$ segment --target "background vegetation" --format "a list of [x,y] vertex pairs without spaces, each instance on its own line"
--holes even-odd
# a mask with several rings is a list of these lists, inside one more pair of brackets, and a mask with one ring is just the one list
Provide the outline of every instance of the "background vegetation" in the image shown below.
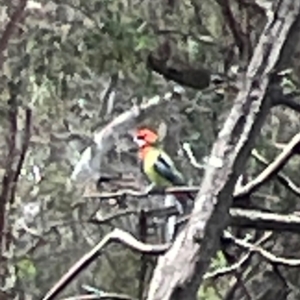
[[[208,154],[236,94],[236,87],[230,83],[236,69],[244,70],[266,20],[263,9],[252,0],[192,0],[176,1],[104,0],[20,1],[0,1],[0,21],[2,32],[0,42],[1,58],[0,102],[1,160],[2,192],[0,199],[1,222],[6,219],[2,241],[2,252],[0,277],[3,295],[11,299],[40,299],[68,269],[114,227],[122,228],[139,237],[139,217],[134,215],[120,217],[101,225],[91,224],[90,217],[97,212],[99,218],[118,212],[120,208],[113,199],[102,201],[95,195],[95,182],[75,183],[69,180],[74,167],[93,132],[102,127],[119,114],[144,99],[163,94],[179,84],[185,88],[185,95],[163,106],[157,114],[148,116],[142,123],[165,133],[164,145],[187,178],[190,185],[200,185],[202,175],[191,165],[182,148],[183,142],[189,142],[199,163]],[[252,261],[236,272],[208,280],[199,292],[199,299],[298,299],[300,279],[298,269],[271,264],[254,255]],[[126,294],[137,299],[149,282],[156,258],[149,258],[144,283],[141,288],[141,257],[119,245],[111,245],[103,252],[102,256],[75,280],[60,296],[83,294],[83,286],[89,285],[105,291]],[[257,151],[269,161],[273,160],[282,149],[281,144],[287,143],[300,129],[299,113],[287,107],[279,106],[272,109],[256,146]],[[123,138],[109,154],[107,160],[107,172],[117,172],[129,176],[127,181],[118,182],[117,186],[103,185],[100,191],[113,190],[121,186],[142,189],[146,183],[137,163],[136,154],[129,139]],[[289,213],[299,209],[298,197],[274,180],[269,182],[251,197],[251,204],[276,212]],[[280,256],[296,257],[298,253],[299,235],[279,231],[263,246]],[[289,62],[293,66],[284,82],[286,91],[297,90],[300,66],[297,54]],[[162,196],[138,199],[127,197],[126,202],[129,208],[161,206]],[[299,157],[294,157],[283,170],[300,186]],[[262,165],[251,157],[244,175],[249,180],[262,171]],[[160,226],[150,229],[147,242],[163,242]],[[212,266],[212,270],[228,264],[221,255]],[[7,34],[8,24],[16,16],[13,32]],[[241,236],[255,231],[238,230]],[[233,248],[235,258],[243,254]],[[209,84],[210,74],[215,80],[214,84]]]

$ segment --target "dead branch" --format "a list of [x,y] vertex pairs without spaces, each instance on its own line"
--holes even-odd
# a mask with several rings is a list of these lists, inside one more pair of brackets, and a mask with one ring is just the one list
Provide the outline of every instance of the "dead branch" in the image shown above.
[[299,149],[300,143],[300,133],[297,133],[291,140],[273,162],[266,167],[255,179],[250,182],[245,186],[241,188],[237,191],[235,191],[234,195],[238,194],[240,197],[249,195],[255,191],[279,172],[293,155],[295,154],[295,150]]
[[[146,255],[142,253],[140,257],[140,268],[138,278],[139,276],[138,300],[139,299],[143,299],[144,290],[145,290],[146,279],[146,275],[148,267],[147,260],[148,260]],[[146,214],[144,210],[141,210],[141,212],[139,215],[139,239],[142,243],[146,243],[147,241],[148,225],[148,219]]]
[[[276,173],[276,177],[279,182],[295,195],[298,197],[300,196],[300,187],[299,187],[286,175],[281,172],[277,172],[279,173]],[[268,167],[270,164],[271,163],[267,160],[255,150],[253,152],[252,150],[251,156],[253,157],[260,163],[266,167]]]
[[4,61],[4,55],[3,57],[4,52],[7,48],[9,40],[13,34],[14,31],[18,23],[22,18],[22,16],[27,4],[27,0],[19,0],[19,3],[15,11],[10,18],[10,19],[5,28],[1,38],[0,39],[0,68],[2,68]]
[[175,186],[170,188],[162,189],[155,189],[148,191],[140,191],[129,189],[121,189],[115,192],[107,192],[95,193],[92,195],[88,195],[85,197],[92,198],[98,198],[102,200],[116,198],[122,198],[128,196],[130,196],[138,198],[142,198],[153,195],[160,195],[181,193],[187,192],[196,194],[199,190],[199,186]]
[[247,55],[251,55],[251,50],[246,48],[249,48],[251,44],[248,38],[244,32],[243,31],[239,21],[235,19],[235,18],[231,9],[229,1],[217,0],[216,1],[221,9],[226,22],[233,36],[235,42],[239,50],[241,57],[245,57],[245,51],[250,51]]
[[83,152],[79,161],[76,165],[70,179],[80,182],[85,182],[89,179],[97,179],[101,177],[101,163],[107,152],[112,149],[118,138],[123,135],[136,126],[137,122],[140,120],[153,109],[164,102],[169,101],[175,94],[178,95],[178,91],[165,94],[164,97],[156,96],[152,98],[143,104],[134,106],[117,117],[108,124],[99,132],[95,133],[94,138],[94,143]]
[[262,256],[263,258],[272,263],[277,264],[293,267],[299,267],[300,265],[300,259],[296,259],[279,257],[260,247],[252,244],[246,241],[245,241],[238,239],[228,232],[226,232],[225,236],[233,241],[236,245],[246,249],[252,252],[254,252]]
[[133,250],[142,253],[155,255],[159,255],[165,252],[171,245],[166,244],[156,245],[145,244],[139,241],[134,237],[130,234],[122,230],[118,229],[114,229],[111,233],[107,234],[92,250],[87,253],[65,273],[62,277],[49,291],[41,300],[50,300],[55,298],[73,279],[91,263],[98,257],[101,251],[105,247],[112,242],[121,243]]
[[12,186],[10,194],[10,203],[14,203],[15,195],[17,187],[18,179],[20,175],[21,171],[27,152],[29,145],[31,130],[31,121],[32,113],[31,109],[27,108],[25,112],[25,124],[24,135],[22,143],[21,151],[15,172],[14,171],[14,176],[12,179]]
[[[230,218],[229,225],[235,227],[252,229],[285,232],[289,232],[300,233],[300,216],[297,214],[280,214],[247,209],[235,208],[230,208]],[[97,225],[103,225],[108,223],[115,219],[123,217],[131,214],[136,215],[140,214],[141,210],[129,209],[119,211],[116,213],[109,214],[102,218],[96,217],[90,218],[87,222]],[[178,215],[178,211],[176,206],[164,207],[153,209],[143,210],[147,218],[151,218],[155,217],[162,218],[167,218],[174,215]],[[177,225],[181,226],[189,221],[190,215],[186,215],[177,220]]]
[[[112,93],[117,84],[119,76],[118,77],[118,73],[111,75],[111,77],[110,82],[108,86],[104,92],[103,91],[103,96],[101,100],[102,104],[99,110],[98,114],[99,118],[104,112],[106,109],[106,115],[109,115],[112,109],[113,103],[109,103],[111,102],[109,101]],[[97,129],[96,127],[95,129]]]
[[[157,245],[151,245],[140,242],[128,233],[119,229],[116,229],[104,237],[91,251],[86,254],[75,264],[68,271],[43,298],[43,300],[48,300],[53,299],[82,271],[92,262],[97,258],[103,248],[112,242],[116,242],[121,243],[138,252],[147,254],[158,255],[163,254],[170,246],[169,244]],[[269,228],[266,226],[256,227],[252,224],[259,222],[258,218],[274,224],[277,222],[283,224],[291,224],[297,227],[299,233],[300,229],[300,217],[295,215],[290,215],[284,216],[268,213],[262,213],[240,209],[232,209],[231,212],[234,226],[237,222],[240,226],[241,222],[239,219],[248,219],[248,223],[251,223],[254,228],[265,230]],[[246,261],[246,257],[244,259],[235,264],[230,267],[223,270],[222,269],[212,273],[208,273],[204,278],[207,279],[220,276],[230,272],[239,267]],[[265,234],[264,238],[268,238],[270,236]],[[127,211],[128,213],[132,213],[132,211]],[[187,221],[189,216],[185,217]],[[262,243],[265,239],[260,240]],[[166,210],[171,208],[163,208]],[[154,211],[150,211],[151,215]],[[177,211],[174,206],[174,211]],[[229,236],[226,233],[226,238]]]
[[195,157],[193,152],[189,143],[185,142],[186,143],[183,143],[182,147],[186,154],[192,166],[197,169],[205,169],[205,165],[204,164],[200,164]]
[[[232,203],[232,196],[235,184],[244,167],[254,145],[254,142],[271,107],[270,98],[266,96],[271,79],[271,73],[281,62],[286,57],[280,56],[282,50],[291,54],[285,46],[292,34],[295,23],[300,21],[300,2],[291,2],[287,0],[282,0],[277,6],[273,15],[267,23],[263,31],[245,75],[242,89],[238,93],[231,112],[222,129],[213,147],[194,209],[186,226],[179,234],[166,254],[159,258],[158,263],[154,272],[148,293],[148,300],[164,300],[195,299],[199,286],[208,267],[211,259],[215,254],[219,246],[220,237],[229,220],[229,209]],[[195,242],[195,236],[201,237],[201,245]]]
[[[300,233],[300,216],[295,214],[279,214],[246,209],[236,209],[232,208],[230,211],[230,216],[229,225],[240,228],[244,228],[262,230],[267,231],[289,232]],[[188,215],[178,219],[177,224],[181,226],[189,221],[190,215]]]
[[[102,225],[110,222],[115,219],[126,216],[131,215],[138,215],[140,214],[142,210],[140,209],[124,209],[126,210],[121,210],[115,213],[109,214],[104,217],[93,216],[87,221],[90,223],[98,225]],[[162,218],[167,218],[171,216],[177,215],[179,214],[178,210],[176,206],[171,206],[169,207],[164,207],[152,209],[147,209],[143,210],[147,218],[151,218],[155,217]]]
[[135,300],[135,299],[129,296],[121,294],[113,293],[106,293],[104,292],[100,294],[102,295],[95,295],[91,294],[85,295],[81,295],[65,298],[61,300]]
[[[16,96],[14,93],[11,93],[10,98],[8,102],[9,107],[8,110],[8,120],[10,125],[9,132],[7,139],[8,149],[8,153],[6,159],[5,167],[5,171],[4,175],[2,179],[2,188],[0,196],[0,247],[4,240],[5,217],[6,205],[10,199],[11,183],[14,177],[14,173],[13,166],[16,150],[16,143],[17,129],[18,131],[17,124],[17,119],[18,109],[17,105]],[[0,258],[2,259],[2,255]]]
[[238,209],[231,209],[230,211],[231,219],[230,224],[237,227],[241,228],[245,228],[261,230],[266,230],[282,232],[286,231],[300,234],[300,216],[295,214],[278,214],[274,213],[262,212],[254,210]]
[[[213,279],[226,275],[230,274],[235,271],[236,271],[242,267],[251,257],[253,254],[254,253],[250,251],[244,255],[239,261],[231,265],[231,266],[218,269],[215,271],[205,274],[204,279],[206,280]],[[272,235],[272,233],[268,232],[269,233],[265,233],[254,245],[254,246],[258,246],[260,245],[269,239]]]

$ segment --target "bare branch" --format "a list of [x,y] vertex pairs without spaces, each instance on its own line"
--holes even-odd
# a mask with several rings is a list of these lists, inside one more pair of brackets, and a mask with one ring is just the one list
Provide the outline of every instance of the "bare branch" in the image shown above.
[[245,196],[251,194],[264,184],[265,182],[269,180],[278,173],[295,153],[299,151],[300,143],[300,132],[294,136],[284,149],[270,165],[258,175],[255,179],[250,182],[245,186],[234,192],[234,196],[239,195],[239,197]]
[[[231,266],[218,269],[215,271],[205,274],[204,279],[206,280],[220,277],[231,273],[241,268],[251,257],[253,253],[253,252],[250,251],[242,257],[239,261],[231,265]],[[268,233],[270,232],[266,233],[254,244],[254,246],[258,246],[263,243],[267,240],[272,236],[272,233]]]
[[17,165],[16,169],[14,173],[14,176],[12,180],[12,186],[10,194],[10,203],[14,203],[15,194],[17,187],[18,180],[27,152],[29,145],[31,130],[31,122],[32,112],[28,107],[25,112],[25,123],[24,136],[23,138],[21,151]]
[[129,296],[121,294],[113,293],[108,293],[102,292],[101,295],[90,295],[92,294],[85,295],[81,295],[65,298],[61,300],[134,300],[136,299]]
[[111,104],[110,98],[111,100],[111,95],[114,89],[117,84],[118,80],[118,74],[116,73],[111,76],[110,82],[108,86],[104,92],[103,91],[103,96],[101,100],[102,104],[98,113],[99,118],[103,113],[106,109],[106,115],[108,115],[111,113],[113,105],[113,101]]
[[13,166],[14,161],[16,152],[16,138],[18,129],[17,124],[17,118],[18,112],[17,101],[15,92],[10,88],[10,98],[8,102],[9,107],[8,110],[8,119],[10,126],[8,135],[7,139],[8,149],[8,153],[6,159],[5,171],[4,175],[2,179],[2,188],[0,196],[0,247],[3,242],[5,222],[5,216],[6,204],[9,202],[10,198],[11,184],[14,177],[14,173]]
[[292,267],[299,267],[300,265],[300,259],[295,259],[279,257],[260,247],[252,244],[248,242],[235,238],[233,235],[228,232],[226,232],[226,238],[230,238],[236,245],[246,249],[252,252],[254,252],[260,255],[268,261],[272,263],[284,265]]
[[52,300],[82,271],[99,256],[101,250],[109,244],[113,242],[121,243],[125,245],[131,249],[139,252],[144,253],[155,255],[159,255],[165,252],[171,245],[166,244],[156,245],[145,244],[139,241],[134,237],[130,234],[122,230],[118,229],[114,229],[111,233],[107,234],[92,250],[87,253],[63,275],[63,276],[50,290],[41,300]]
[[12,15],[9,22],[8,22],[0,39],[0,68],[2,68],[4,60],[4,58],[3,54],[6,49],[8,45],[9,40],[13,34],[14,31],[18,23],[22,18],[22,16],[27,4],[27,0],[19,0],[19,3],[15,11]]
[[198,186],[175,186],[165,189],[161,188],[153,189],[148,191],[146,190],[140,191],[129,189],[121,189],[115,192],[107,192],[95,193],[86,197],[91,198],[98,198],[103,200],[105,199],[118,198],[122,198],[126,196],[131,196],[139,198],[143,198],[152,195],[163,195],[168,194],[185,193],[196,193],[200,190]]
[[[299,197],[300,195],[300,188],[287,176],[281,172],[277,173],[276,174],[277,180],[283,185],[290,191],[295,195]],[[267,167],[269,166],[270,162],[267,160],[262,156],[255,150],[253,150],[251,154],[258,162]]]
[[184,143],[182,146],[182,147],[186,154],[192,166],[196,168],[197,169],[205,169],[205,165],[198,163],[197,159],[196,159],[189,143]]
[[80,160],[75,167],[72,174],[71,179],[80,182],[85,182],[89,179],[97,179],[101,177],[101,164],[106,154],[113,146],[116,142],[117,138],[125,134],[130,130],[135,127],[136,123],[152,110],[163,102],[171,99],[173,95],[172,93],[167,93],[163,97],[155,96],[147,102],[140,105],[136,105],[134,106],[117,117],[108,124],[99,132],[95,133],[94,138],[94,144],[86,149],[82,154]]
[[[245,33],[244,33],[240,24],[235,18],[230,7],[230,2],[226,0],[216,0],[216,1],[219,5],[223,13],[223,15],[233,36],[235,42],[239,50],[241,56],[245,58],[245,50],[250,47],[251,44],[248,38]],[[248,55],[252,53],[251,49]]]
[[[252,229],[285,232],[283,231],[298,233],[300,232],[300,217],[297,213],[291,214],[280,214],[268,212],[263,212],[255,210],[236,208],[230,208],[230,225],[235,227]],[[102,218],[96,217],[92,217],[87,222],[97,225],[101,225],[106,224],[115,219],[123,217],[131,214],[136,215],[140,214],[141,210],[129,209],[119,211],[116,213],[109,214]],[[154,217],[159,218],[167,218],[171,216],[179,214],[176,206],[172,206],[166,207],[144,210],[145,215],[150,219]],[[177,221],[177,225],[182,225],[188,221],[191,215],[186,215],[181,217]]]
[[[136,251],[143,253],[158,255],[162,254],[169,249],[170,245],[169,244],[157,245],[150,245],[141,242],[128,233],[119,229],[116,229],[103,238],[91,251],[86,254],[74,265],[68,271],[55,285],[42,300],[48,300],[52,299],[62,291],[72,280],[92,262],[96,259],[103,248],[112,242],[118,242],[123,244]],[[254,211],[231,209],[232,220],[233,218],[232,224],[239,223],[241,218],[248,218],[249,223],[256,224],[260,222],[269,222],[273,224],[279,223],[278,227],[283,224],[297,225],[298,233],[300,226],[300,217],[295,215],[288,215],[286,216],[268,213],[261,213]],[[213,273],[208,273],[205,278],[209,278],[223,275],[242,265],[246,259],[246,257],[237,264],[235,264],[229,268]],[[176,212],[176,208],[174,207],[174,212]],[[267,229],[263,227],[259,229]],[[253,251],[251,247],[249,250]]]
[[[230,217],[229,225],[240,228],[244,228],[262,230],[266,231],[267,230],[272,231],[285,232],[283,231],[298,233],[300,232],[300,216],[297,214],[279,214],[247,209],[243,209],[232,208],[230,211]],[[182,217],[178,219],[177,224],[182,225],[188,221],[190,217],[189,215]]]
[[296,233],[300,233],[300,216],[295,214],[280,214],[263,212],[254,210],[240,209],[231,209],[230,212],[231,217],[230,224],[237,227],[242,228],[248,228],[260,230],[265,230],[276,231],[280,232],[287,231]]

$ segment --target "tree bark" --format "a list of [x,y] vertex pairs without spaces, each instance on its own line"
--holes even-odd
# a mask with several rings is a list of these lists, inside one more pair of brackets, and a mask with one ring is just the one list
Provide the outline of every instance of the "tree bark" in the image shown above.
[[275,9],[276,10],[267,23],[262,33],[244,78],[243,87],[238,94],[231,112],[218,136],[211,153],[207,169],[190,218],[188,223],[178,236],[170,249],[164,256],[160,257],[151,282],[147,300],[163,300],[196,299],[198,289],[202,282],[203,277],[209,266],[211,259],[219,248],[220,237],[229,220],[229,209],[232,203],[232,195],[236,181],[242,171],[254,145],[255,138],[259,133],[263,123],[270,109],[271,101],[267,94],[275,69],[279,66],[281,60],[286,60],[283,53],[290,53],[285,47],[292,35],[295,23],[299,22],[300,14],[300,1],[281,0]]

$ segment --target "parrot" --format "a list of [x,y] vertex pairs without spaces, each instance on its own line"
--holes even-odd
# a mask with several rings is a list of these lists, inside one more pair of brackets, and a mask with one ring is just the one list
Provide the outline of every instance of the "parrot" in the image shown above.
[[[151,187],[160,187],[165,188],[175,186],[186,186],[183,176],[180,172],[176,167],[175,164],[171,158],[163,149],[160,144],[158,134],[148,128],[140,128],[135,132],[134,137],[134,142],[139,146],[138,155],[141,162],[142,171],[146,175],[147,179],[151,182]],[[181,207],[181,213],[185,213],[187,209],[187,199],[194,200],[193,194],[185,192],[175,193],[174,194]]]

